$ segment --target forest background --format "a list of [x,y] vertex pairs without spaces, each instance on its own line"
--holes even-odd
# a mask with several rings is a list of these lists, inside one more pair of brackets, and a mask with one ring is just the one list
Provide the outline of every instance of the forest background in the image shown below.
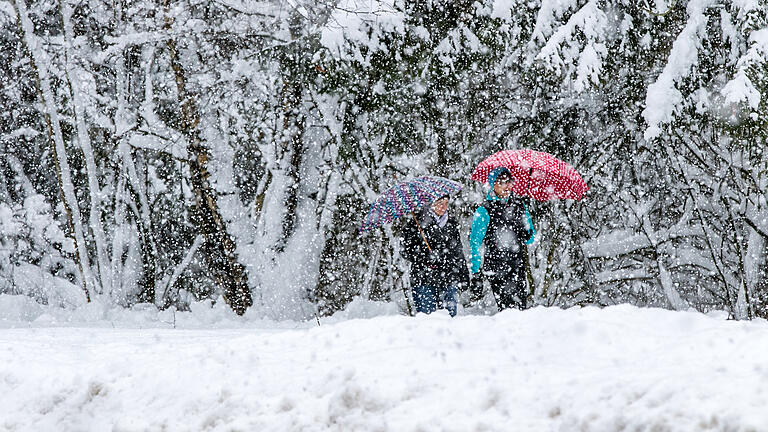
[[675,309],[726,310],[734,318],[768,317],[768,7],[766,0],[601,0],[251,1],[229,0],[0,0],[0,294],[31,296],[41,303],[73,307],[97,298],[123,308],[145,303],[185,310],[192,301],[224,299],[239,315],[247,310],[274,319],[305,319],[342,309],[355,297],[398,302],[404,309],[408,267],[398,254],[397,224],[361,236],[358,230],[372,199],[395,181],[430,172],[462,182],[466,188],[451,207],[467,233],[472,210],[483,199],[483,186],[468,179],[473,167],[488,154],[503,149],[527,148],[549,152],[577,167],[591,189],[581,201],[530,203],[539,236],[529,249],[533,304],[553,306],[631,304]]

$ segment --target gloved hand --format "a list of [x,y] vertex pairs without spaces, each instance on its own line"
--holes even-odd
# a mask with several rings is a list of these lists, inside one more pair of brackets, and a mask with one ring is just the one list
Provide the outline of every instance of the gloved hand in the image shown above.
[[473,303],[480,301],[483,297],[484,292],[483,279],[482,274],[479,272],[471,275],[470,288],[470,298]]
[[427,259],[426,262],[427,266],[433,269],[437,269],[440,259],[440,258],[436,252],[432,251],[427,255]]

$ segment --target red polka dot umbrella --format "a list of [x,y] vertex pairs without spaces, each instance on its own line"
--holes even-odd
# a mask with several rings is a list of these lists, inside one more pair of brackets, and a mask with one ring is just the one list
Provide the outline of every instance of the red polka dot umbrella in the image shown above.
[[487,182],[489,172],[498,167],[505,167],[509,169],[513,178],[512,190],[516,195],[530,197],[540,201],[546,201],[556,199],[568,199],[579,200],[589,188],[576,170],[571,166],[548,153],[525,149],[519,150],[503,150],[488,157],[479,164],[474,171],[471,177],[475,181]]

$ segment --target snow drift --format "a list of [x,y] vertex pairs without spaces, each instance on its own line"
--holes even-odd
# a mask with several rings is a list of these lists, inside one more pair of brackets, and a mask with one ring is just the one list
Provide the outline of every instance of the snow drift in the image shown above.
[[576,309],[539,308],[451,319],[441,312],[430,316],[382,316],[320,324],[236,320],[227,329],[45,327],[38,320],[25,328],[0,330],[0,431],[759,431],[768,424],[768,323],[726,321],[724,317],[626,306]]

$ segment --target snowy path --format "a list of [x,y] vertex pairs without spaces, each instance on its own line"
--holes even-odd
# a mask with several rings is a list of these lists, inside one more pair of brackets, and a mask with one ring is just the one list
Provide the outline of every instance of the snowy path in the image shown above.
[[492,317],[466,316],[451,320],[445,315],[411,317],[389,316],[293,330],[246,328],[215,330],[72,328],[0,329],[0,431],[529,431],[768,431],[768,323],[726,321],[701,315],[621,306],[604,309],[564,310],[539,308],[524,312],[510,311]]

